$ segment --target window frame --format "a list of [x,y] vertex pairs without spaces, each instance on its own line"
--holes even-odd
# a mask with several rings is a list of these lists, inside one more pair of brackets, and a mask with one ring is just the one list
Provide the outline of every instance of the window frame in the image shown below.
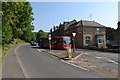
[[100,28],[96,28],[96,34],[100,34]]
[[[100,44],[104,44],[104,37],[102,36],[97,36],[97,43]],[[101,39],[102,41],[103,42],[100,41]]]
[[[89,36],[86,36],[85,39],[85,43],[86,45],[90,45],[91,41],[91,37]],[[89,44],[87,44],[87,41],[89,41]],[[86,38],[88,37],[89,39]]]

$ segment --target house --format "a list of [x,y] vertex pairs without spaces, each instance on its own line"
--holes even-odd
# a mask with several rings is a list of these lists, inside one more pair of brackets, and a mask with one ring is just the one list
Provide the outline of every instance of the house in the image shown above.
[[74,20],[75,21],[72,21],[65,26],[61,26],[65,29],[61,30],[61,33],[60,32],[60,31],[58,28],[59,33],[57,33],[57,31],[54,31],[52,34],[56,32],[56,37],[57,36],[60,35],[58,34],[62,34],[62,36],[71,36],[72,39],[72,32],[76,32],[75,41],[76,48],[77,47],[89,47],[87,46],[91,47],[95,47],[104,48],[106,47],[106,37],[105,26],[102,25],[94,21],[87,21],[83,20],[79,21],[78,22]]
[[61,36],[65,35],[65,30],[71,25],[77,22],[76,20],[73,20],[69,22],[63,22],[63,24],[60,23],[59,26],[54,26],[53,31],[51,29],[51,36]]
[[89,46],[94,47],[105,48],[106,46],[106,37],[105,26],[102,25],[94,21],[88,21],[82,20],[78,22],[69,26],[67,30],[66,29],[67,34],[66,35],[72,36],[72,32],[76,32],[77,33],[76,36],[76,46],[78,47],[82,47]]

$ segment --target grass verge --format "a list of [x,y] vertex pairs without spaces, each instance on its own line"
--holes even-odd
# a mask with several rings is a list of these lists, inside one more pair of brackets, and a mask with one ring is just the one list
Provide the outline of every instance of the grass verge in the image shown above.
[[6,54],[9,50],[11,48],[14,46],[16,46],[18,44],[30,44],[22,40],[17,39],[13,39],[15,40],[11,41],[11,43],[3,45],[4,46],[0,46],[0,67],[1,67],[3,59]]

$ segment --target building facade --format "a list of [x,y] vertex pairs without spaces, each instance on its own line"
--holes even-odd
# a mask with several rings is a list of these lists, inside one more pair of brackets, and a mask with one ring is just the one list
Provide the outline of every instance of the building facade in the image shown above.
[[[63,26],[64,29],[62,30],[58,29],[59,33],[58,33],[55,31],[51,33],[54,34],[52,33],[56,34],[51,36],[71,36],[69,37],[73,38],[72,36],[72,32],[76,32],[75,41],[75,43],[76,47],[80,48],[81,47],[94,47],[105,48],[106,46],[106,37],[105,26],[102,25],[94,21],[86,21],[82,20],[78,22],[74,20],[74,21],[69,22],[72,24],[69,24],[68,22],[67,27],[65,26]],[[59,35],[60,34],[62,35]]]
[[115,44],[120,44],[120,22],[118,22],[118,27],[115,34],[114,41],[117,43]]
[[56,36],[63,36],[67,33],[65,32],[68,27],[73,24],[77,22],[76,20],[73,20],[69,22],[63,22],[63,24],[60,23],[59,26],[54,26],[53,31],[51,29],[51,35],[55,37]]

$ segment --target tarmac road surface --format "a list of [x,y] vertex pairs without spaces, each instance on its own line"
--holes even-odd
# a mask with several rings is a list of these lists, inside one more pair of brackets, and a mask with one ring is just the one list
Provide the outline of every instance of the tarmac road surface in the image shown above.
[[2,72],[2,77],[5,78],[105,78],[105,76],[101,76],[101,75],[94,72],[83,70],[85,69],[81,69],[73,66],[69,64],[67,64],[63,62],[57,58],[54,57],[46,53],[41,52],[40,53],[37,49],[33,48],[29,45],[22,45],[24,44],[20,45],[16,47],[12,48],[6,56],[4,60]]

